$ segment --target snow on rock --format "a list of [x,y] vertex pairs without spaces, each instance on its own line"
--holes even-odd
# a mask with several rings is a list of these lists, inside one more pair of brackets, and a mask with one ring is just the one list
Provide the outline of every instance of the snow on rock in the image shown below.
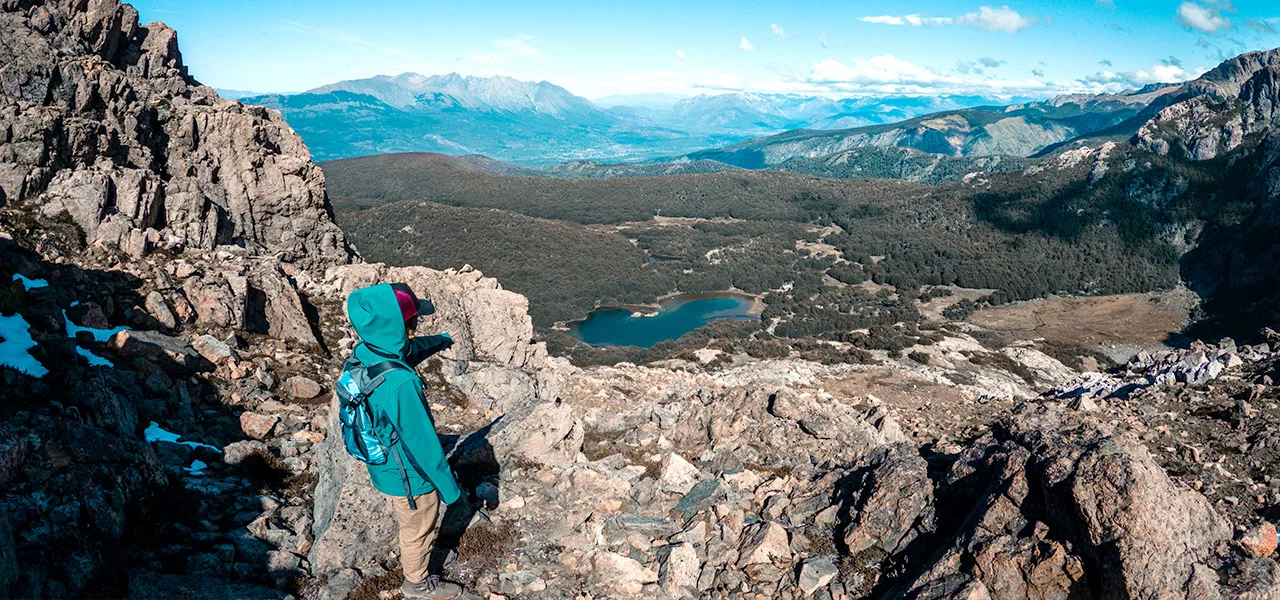
[[49,285],[47,281],[43,279],[30,279],[20,274],[14,274],[12,280],[22,282],[25,290],[29,291],[33,289],[43,288]]
[[37,345],[29,331],[30,326],[20,314],[9,316],[0,316],[0,365],[5,365],[37,378],[43,377],[49,371],[42,365],[28,351]]
[[[128,326],[119,326],[109,329],[99,329],[80,326],[73,323],[67,316],[65,310],[63,310],[64,323],[68,337],[74,339],[79,332],[89,332],[97,342],[105,342],[118,332],[128,330]],[[71,304],[74,307],[76,303]]]
[[108,360],[95,354],[87,349],[77,346],[75,350],[78,354],[86,359],[90,366],[101,366],[110,368],[114,368],[114,364]]
[[162,428],[158,423],[151,421],[149,425],[144,431],[144,438],[148,443],[167,442],[189,446],[193,448],[202,447],[210,449],[219,453],[223,452],[219,448],[206,444],[188,441],[184,442],[179,441],[182,436],[178,434],[170,432]]

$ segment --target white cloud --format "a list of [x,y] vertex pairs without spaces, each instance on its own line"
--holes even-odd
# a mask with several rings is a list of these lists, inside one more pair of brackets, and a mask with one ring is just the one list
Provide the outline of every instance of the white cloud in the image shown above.
[[1234,7],[1228,1],[1223,4],[1204,5],[1197,2],[1185,1],[1180,4],[1177,10],[1175,18],[1178,23],[1184,27],[1210,34],[1216,33],[1223,30],[1230,30],[1233,26],[1231,20],[1224,15],[1224,11],[1233,11]]
[[818,41],[823,48],[829,47],[828,39],[824,32],[818,35]]
[[[1046,96],[1060,94],[1116,92],[1132,87],[1127,82],[1086,80],[1060,81],[1046,78],[1044,66],[1037,66],[1033,71],[1033,76],[1022,79],[1015,79],[985,76],[980,68],[973,68],[977,63],[960,63],[950,71],[923,66],[888,55],[869,58],[852,58],[848,63],[830,59],[814,63],[808,76],[802,79],[802,92],[838,95],[926,95],[961,94],[999,97],[1020,96]],[[1153,77],[1168,76],[1167,72],[1154,72],[1134,77]],[[762,87],[757,81],[753,87]]]
[[1134,88],[1156,83],[1172,83],[1186,81],[1195,77],[1205,69],[1198,69],[1194,72],[1185,70],[1180,64],[1173,64],[1168,61],[1163,61],[1148,68],[1124,72],[1105,70],[1086,77],[1080,81],[1087,84],[1115,84],[1128,88]]
[[474,61],[487,66],[497,66],[516,58],[526,58],[543,56],[541,52],[532,45],[533,36],[521,34],[510,38],[495,40],[493,43],[497,50],[490,52],[477,52],[470,55]]
[[860,17],[859,20],[868,23],[899,26],[908,26],[919,27],[924,26],[947,25],[954,23],[954,19],[945,17],[931,18],[922,17],[916,13],[902,16],[868,16]]
[[909,26],[916,27],[957,25],[978,27],[989,33],[1004,33],[1013,34],[1038,22],[1039,18],[1033,15],[1023,15],[1006,5],[998,8],[983,6],[976,12],[972,12],[956,17],[924,17],[918,14],[870,16],[859,17],[860,22],[897,26]]
[[770,27],[771,32],[781,37],[786,37],[784,30],[779,25],[775,24],[771,24]]
[[754,45],[744,36],[740,38],[739,48],[745,51],[750,52],[754,51],[755,49]]
[[678,60],[682,60],[686,58],[686,54],[680,49],[675,50],[675,54]]
[[812,66],[810,81],[821,83],[901,84],[924,84],[936,82],[941,78],[939,74],[931,70],[897,58],[891,55],[884,55],[866,59],[853,59],[852,65],[847,66],[840,62],[830,59],[819,61]]
[[1037,16],[1024,16],[1006,6],[999,8],[994,8],[982,6],[977,13],[969,13],[955,20],[960,24],[973,24],[990,33],[996,33],[1000,32],[1012,34],[1022,29],[1029,27],[1037,21]]

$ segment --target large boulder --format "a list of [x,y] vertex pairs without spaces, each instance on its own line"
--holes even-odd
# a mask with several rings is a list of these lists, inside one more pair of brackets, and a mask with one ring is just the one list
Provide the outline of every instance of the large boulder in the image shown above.
[[[313,283],[315,293],[345,298],[354,289],[383,282],[406,282],[421,296],[433,300],[438,312],[419,325],[422,333],[452,332],[456,345],[441,354],[447,383],[471,398],[486,399],[486,407],[496,415],[489,426],[462,439],[451,452],[451,463],[459,473],[490,473],[499,465],[522,459],[546,464],[573,460],[582,444],[583,428],[571,405],[554,400],[558,381],[542,344],[533,342],[532,323],[527,314],[527,301],[474,271],[438,271],[422,268],[390,268],[380,264],[357,264],[331,268],[322,282]],[[395,528],[388,501],[371,487],[366,468],[344,452],[334,410],[330,410],[330,433],[317,449],[318,484],[315,496],[314,542],[309,558],[317,575],[345,568],[363,568],[381,561],[395,544]]]
[[850,554],[856,554],[875,547],[888,554],[898,553],[919,536],[932,532],[935,524],[933,486],[928,474],[928,465],[912,445],[898,444],[876,452],[850,515],[850,524],[842,535]]
[[951,598],[963,593],[994,598],[1072,598],[1094,589],[1100,597],[1192,599],[1225,597],[1215,567],[1221,564],[1221,550],[1231,536],[1231,527],[1200,493],[1178,487],[1152,458],[1144,446],[1089,418],[1057,406],[1021,405],[994,432],[977,441],[957,459],[938,487],[937,509],[967,510],[967,515],[950,515],[959,526],[940,541],[944,545],[907,584],[910,598]]
[[1203,495],[1175,484],[1141,444],[1058,408],[1021,406],[1006,422],[1011,435],[1036,458],[1039,482],[1051,515],[1080,536],[1082,553],[1100,569],[1103,590],[1108,596],[1184,598],[1202,598],[1205,590],[1217,590],[1216,576],[1208,563],[1219,545],[1231,540],[1232,528]]

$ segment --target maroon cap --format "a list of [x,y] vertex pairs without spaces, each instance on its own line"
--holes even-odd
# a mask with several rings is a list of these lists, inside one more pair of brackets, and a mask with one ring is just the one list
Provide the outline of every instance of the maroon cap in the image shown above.
[[426,299],[419,299],[408,285],[401,283],[393,283],[391,285],[404,321],[408,322],[412,318],[420,316],[429,316],[435,313],[435,308],[432,302]]
[[417,302],[408,292],[396,289],[394,292],[403,320],[406,322],[418,315],[418,309]]

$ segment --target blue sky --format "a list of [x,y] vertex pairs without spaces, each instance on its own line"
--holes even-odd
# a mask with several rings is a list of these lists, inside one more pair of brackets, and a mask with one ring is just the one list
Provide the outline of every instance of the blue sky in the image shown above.
[[215,87],[265,92],[300,91],[341,80],[412,71],[425,74],[506,75],[525,80],[547,80],[589,98],[628,93],[671,93],[687,95],[725,91],[791,92],[832,95],[924,94],[1049,95],[1058,93],[1112,91],[1153,82],[1190,79],[1226,58],[1251,50],[1280,47],[1280,4],[1273,0],[1081,0],[988,2],[850,1],[808,0],[802,2],[686,1],[447,2],[296,0],[141,0],[134,2],[144,22],[162,21],[177,29],[185,60],[195,78]]

